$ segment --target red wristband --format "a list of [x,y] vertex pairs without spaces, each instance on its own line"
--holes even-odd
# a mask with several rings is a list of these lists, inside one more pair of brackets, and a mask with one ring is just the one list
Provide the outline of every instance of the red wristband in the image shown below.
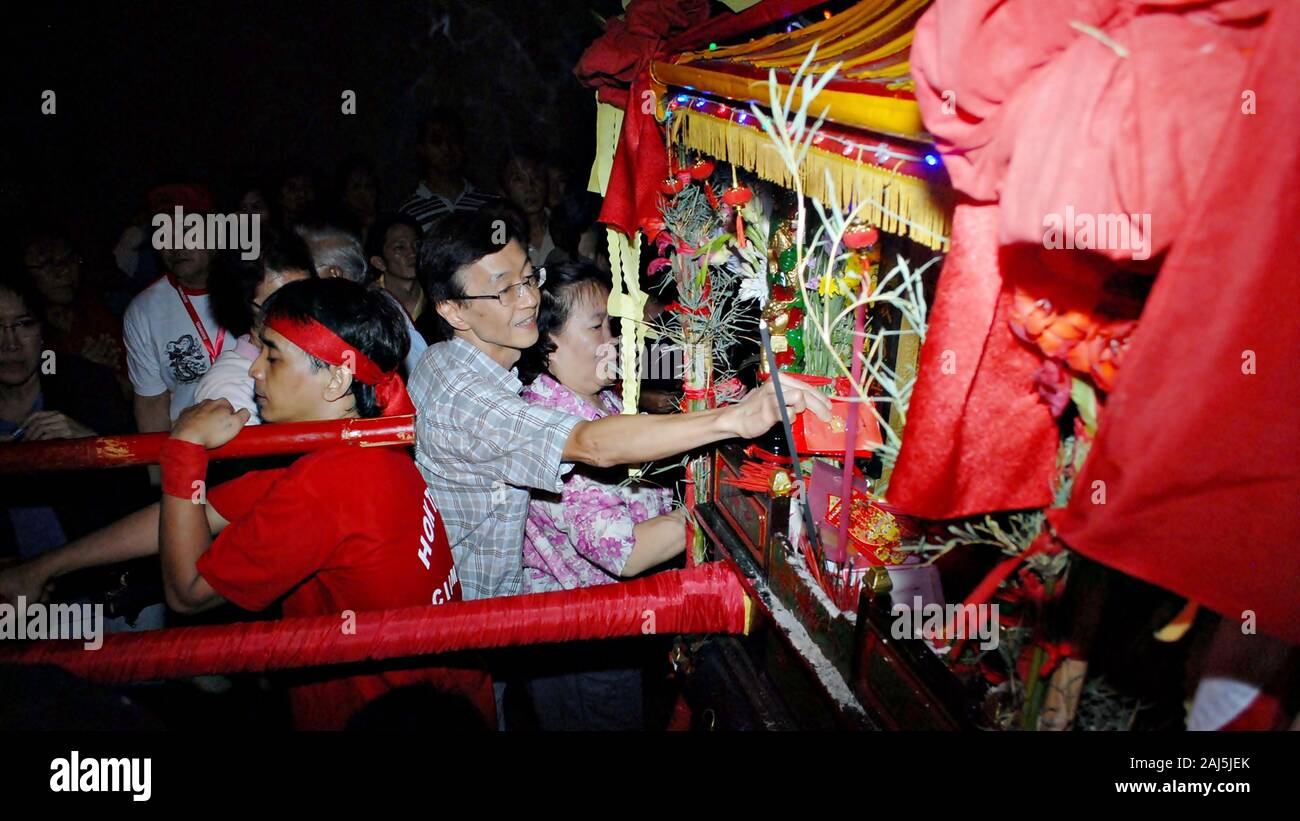
[[159,459],[161,470],[161,487],[164,494],[178,498],[191,499],[194,493],[193,482],[205,480],[208,461],[207,450],[201,445],[169,437],[163,444],[160,450]]

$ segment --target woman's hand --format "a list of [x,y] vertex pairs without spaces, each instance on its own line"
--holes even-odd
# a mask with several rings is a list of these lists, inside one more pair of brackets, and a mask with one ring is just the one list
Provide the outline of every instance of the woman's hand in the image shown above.
[[[736,437],[752,439],[763,434],[781,421],[780,409],[776,396],[774,381],[770,379],[758,389],[750,392],[743,400],[726,408],[729,428]],[[810,410],[825,422],[831,415],[831,401],[822,392],[787,374],[779,373],[775,376],[781,380],[782,394],[792,422],[794,417],[805,410]]]
[[636,524],[633,529],[634,545],[620,574],[624,578],[630,578],[657,566],[682,553],[686,546],[685,536],[686,508],[682,507]]
[[213,449],[225,444],[234,438],[243,427],[250,417],[250,412],[246,409],[235,411],[228,399],[222,398],[205,400],[183,411],[174,424],[171,437],[201,445],[207,449]]
[[31,414],[23,423],[23,441],[35,441],[86,437],[95,436],[95,431],[58,411],[42,411]]

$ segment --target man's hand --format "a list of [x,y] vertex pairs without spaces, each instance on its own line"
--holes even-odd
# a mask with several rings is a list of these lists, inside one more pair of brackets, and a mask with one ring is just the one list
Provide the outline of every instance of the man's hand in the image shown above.
[[[780,422],[781,417],[774,384],[771,379],[739,402],[726,408],[726,425],[736,437],[751,439],[764,433]],[[829,420],[831,413],[831,402],[825,394],[787,374],[778,373],[786,406],[792,421],[797,414],[808,409],[824,420]]]
[[234,410],[229,400],[222,398],[205,400],[183,411],[173,427],[172,438],[178,439],[198,444],[207,449],[213,449],[225,444],[235,437],[251,416],[247,409]]
[[43,600],[50,578],[42,571],[40,562],[29,561],[6,567],[0,571],[0,602],[7,602],[16,604],[18,597],[23,596],[29,603]]
[[43,411],[30,414],[21,426],[24,430],[23,441],[35,441],[87,437],[97,435],[94,431],[58,411]]

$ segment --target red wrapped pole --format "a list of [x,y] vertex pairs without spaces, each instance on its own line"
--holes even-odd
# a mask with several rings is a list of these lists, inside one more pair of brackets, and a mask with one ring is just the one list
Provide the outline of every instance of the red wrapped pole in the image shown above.
[[116,684],[218,673],[253,672],[531,644],[554,643],[647,634],[716,633],[744,634],[748,631],[750,605],[739,579],[727,565],[713,563],[686,570],[670,571],[629,582],[572,590],[355,614],[355,633],[344,633],[345,619],[334,615],[226,625],[180,628],[105,636],[100,650],[88,652],[83,641],[41,641],[0,648],[0,664],[52,664],[91,681]]
[[[369,446],[400,446],[414,444],[414,415],[310,422],[258,425],[246,428],[227,444],[210,452],[211,459],[240,458],[306,452],[341,443]],[[120,467],[157,463],[160,446],[170,434],[159,433],[81,438],[0,445],[0,474]]]

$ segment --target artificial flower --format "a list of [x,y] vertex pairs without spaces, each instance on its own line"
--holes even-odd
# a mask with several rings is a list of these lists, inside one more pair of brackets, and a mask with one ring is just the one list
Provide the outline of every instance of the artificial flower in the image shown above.
[[1066,370],[1055,360],[1047,359],[1034,375],[1033,382],[1039,398],[1047,405],[1054,420],[1061,416],[1069,402],[1072,380]]

